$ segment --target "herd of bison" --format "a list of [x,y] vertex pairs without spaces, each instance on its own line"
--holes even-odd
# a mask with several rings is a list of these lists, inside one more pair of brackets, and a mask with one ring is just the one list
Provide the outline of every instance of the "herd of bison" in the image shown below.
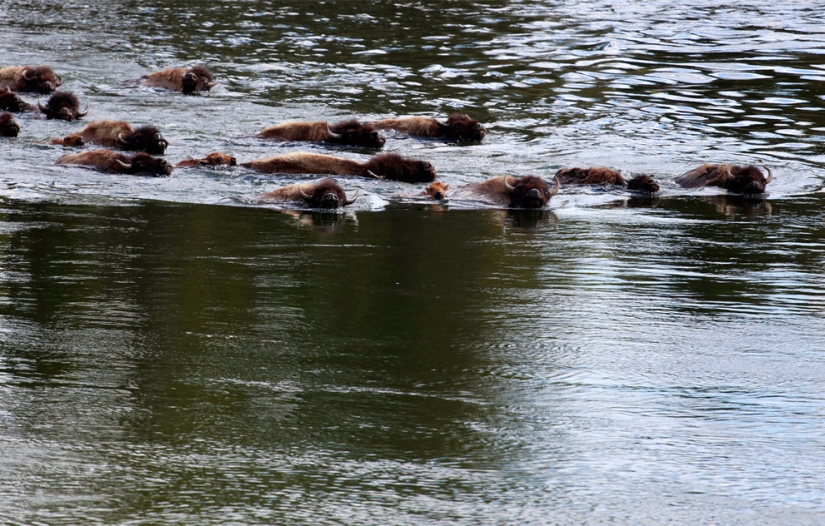
[[[648,175],[638,175],[627,181],[617,170],[601,167],[559,169],[552,184],[537,176],[503,176],[453,189],[436,180],[435,168],[429,162],[405,158],[392,152],[376,155],[364,162],[305,151],[242,162],[242,167],[268,174],[306,174],[352,176],[430,184],[418,195],[425,199],[440,200],[451,198],[473,199],[509,208],[543,208],[562,185],[612,185],[633,192],[652,194],[660,190],[658,183]],[[258,138],[295,142],[304,141],[380,149],[386,144],[380,130],[390,130],[409,135],[465,142],[479,142],[486,136],[486,128],[468,115],[452,114],[444,122],[428,117],[401,117],[361,123],[356,118],[337,123],[297,121],[273,125],[258,133]],[[165,153],[168,143],[155,126],[133,127],[125,121],[103,120],[90,123],[77,133],[52,140],[52,144],[75,147],[93,144],[104,148],[65,154],[56,161],[60,165],[80,165],[111,173],[169,176],[174,168],[166,160],[153,156]],[[64,79],[47,66],[14,66],[0,68],[0,136],[16,137],[20,129],[11,112],[43,113],[48,119],[75,120],[88,114],[74,94],[58,90]],[[762,194],[773,176],[767,167],[767,176],[756,166],[705,164],[678,177],[675,182],[685,188],[716,186],[740,194]],[[358,194],[349,198],[334,179],[324,178],[313,182],[291,184],[257,196],[257,203],[274,203],[311,208],[338,208],[354,203]],[[213,74],[202,65],[189,68],[171,68],[152,73],[137,80],[138,85],[187,93],[210,90],[217,82]],[[217,151],[201,159],[185,159],[174,167],[236,165],[235,157]],[[29,104],[19,95],[22,91],[50,95],[46,103]],[[112,149],[137,152],[130,155]]]

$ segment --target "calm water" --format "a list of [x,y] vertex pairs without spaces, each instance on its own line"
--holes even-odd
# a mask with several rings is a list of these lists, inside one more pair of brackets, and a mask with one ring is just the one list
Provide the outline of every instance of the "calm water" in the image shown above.
[[[90,110],[86,122],[110,117],[159,127],[169,141],[168,161],[224,150],[244,160],[304,149],[362,159],[372,152],[258,141],[253,134],[282,120],[468,113],[487,124],[489,135],[481,145],[449,144],[390,135],[385,150],[431,161],[444,182],[457,186],[504,173],[550,176],[561,166],[601,164],[658,177],[664,189],[656,199],[630,198],[622,193],[564,188],[547,210],[521,213],[456,204],[433,206],[395,197],[419,187],[352,179],[341,184],[363,196],[346,214],[301,213],[247,205],[251,196],[303,177],[264,176],[237,169],[175,171],[171,179],[127,178],[53,165],[64,149],[45,144],[84,125],[20,116],[20,137],[0,140],[0,523],[5,524],[822,524],[825,520],[825,192],[825,91],[825,13],[810,2],[505,2],[202,2],[73,3],[10,0],[0,5],[2,65],[51,64]],[[767,164],[777,174],[766,200],[676,188],[673,178],[705,161]],[[130,81],[153,70],[198,62],[206,63],[223,82],[209,94],[186,96],[131,87]]]

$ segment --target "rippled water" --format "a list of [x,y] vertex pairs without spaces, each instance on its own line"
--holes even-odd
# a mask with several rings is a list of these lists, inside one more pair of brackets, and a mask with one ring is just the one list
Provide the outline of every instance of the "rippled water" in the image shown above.
[[[22,115],[20,137],[0,140],[0,520],[8,524],[663,524],[818,524],[825,521],[825,406],[822,155],[825,18],[820,5],[804,2],[448,2],[209,2],[69,3],[13,0],[0,5],[2,65],[51,64],[90,110],[85,122],[111,117],[159,127],[171,144],[165,158],[174,162],[220,149],[243,161],[309,147],[254,139],[265,126],[289,119],[381,118],[404,114],[468,113],[488,126],[483,144],[453,144],[389,135],[385,149],[431,161],[444,182],[457,186],[504,173],[550,176],[561,166],[601,164],[658,177],[664,189],[657,198],[631,198],[624,193],[564,188],[547,210],[522,213],[452,204],[433,206],[394,197],[420,189],[411,185],[350,179],[341,182],[363,196],[347,214],[300,213],[248,206],[251,196],[301,178],[252,174],[240,169],[176,170],[170,180],[112,176],[53,164],[65,150],[45,143],[83,126]],[[676,188],[675,176],[706,161],[766,164],[777,174],[766,200]],[[198,62],[206,63],[222,81],[211,93],[189,96],[132,87],[130,81],[155,69]],[[310,146],[310,150],[364,159],[371,151]]]

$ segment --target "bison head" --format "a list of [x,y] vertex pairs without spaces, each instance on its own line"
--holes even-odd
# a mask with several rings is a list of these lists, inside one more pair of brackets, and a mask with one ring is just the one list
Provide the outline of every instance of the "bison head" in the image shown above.
[[585,168],[576,167],[559,169],[556,173],[556,178],[560,180],[562,184],[569,185],[615,185],[624,186],[627,184],[625,180],[621,175],[619,171],[609,168],[603,167],[593,167]]
[[165,140],[156,127],[152,126],[143,126],[125,134],[122,133],[118,135],[117,141],[120,147],[127,150],[141,150],[153,154],[164,154],[169,142]]
[[659,192],[660,188],[659,184],[651,177],[646,175],[639,175],[634,177],[626,184],[629,191],[644,193],[655,193]]
[[450,186],[438,181],[431,184],[425,188],[424,193],[430,197],[435,200],[444,200],[446,196],[446,192]]
[[510,200],[510,208],[542,208],[547,205],[552,196],[556,195],[560,186],[560,182],[558,178],[555,179],[555,187],[551,189],[549,184],[541,178],[536,176],[526,176],[516,179],[512,186],[508,181],[507,175],[502,180]]
[[385,145],[385,140],[371,124],[361,124],[355,119],[345,121],[326,128],[327,136],[326,141],[351,146],[355,146],[373,148],[381,148]]
[[71,147],[78,147],[84,145],[84,140],[80,135],[76,134],[70,134],[63,138],[64,139],[59,139],[60,143],[64,146]]
[[461,141],[480,141],[486,136],[486,130],[484,126],[476,120],[471,118],[465,114],[456,114],[449,115],[447,122],[447,128],[445,136],[450,139]]
[[434,167],[428,162],[409,159],[406,159],[396,154],[383,154],[372,157],[366,165],[365,174],[370,177],[381,179],[387,179],[408,182],[430,182],[435,180],[436,175]]
[[0,113],[0,135],[7,137],[16,137],[18,134],[20,129],[13,117],[9,112]]
[[162,176],[170,175],[172,171],[172,166],[168,164],[165,160],[152,156],[145,152],[139,152],[132,157],[128,163],[120,160],[117,161],[124,173],[131,174],[144,173]]
[[183,85],[182,90],[185,93],[190,93],[196,91],[208,91],[217,84],[217,81],[210,70],[203,66],[195,66],[186,71],[182,80]]
[[214,152],[207,155],[204,159],[200,160],[200,165],[207,166],[227,165],[232,166],[236,166],[237,164],[236,158],[232,156],[218,152]]
[[746,194],[757,194],[764,193],[766,187],[773,179],[772,171],[766,167],[768,174],[767,179],[759,168],[753,165],[743,166],[734,165],[727,167],[725,178],[721,185],[730,192]]
[[69,92],[58,91],[51,95],[45,106],[41,103],[38,103],[39,110],[46,114],[47,119],[58,119],[70,121],[86,115],[88,110],[88,106],[82,113],[79,109],[79,102],[76,96]]
[[32,67],[28,65],[22,73],[22,79],[25,83],[25,87],[20,91],[25,91],[38,92],[48,94],[52,92],[63,83],[62,77],[54,73],[49,67],[45,66]]
[[358,191],[352,198],[348,199],[344,191],[337,182],[331,179],[324,179],[314,185],[310,192],[306,192],[299,186],[299,192],[309,208],[334,209],[349,205],[355,202],[358,196]]
[[0,110],[5,110],[13,112],[18,112],[23,111],[30,107],[22,98],[15,94],[7,87],[4,91],[0,92]]

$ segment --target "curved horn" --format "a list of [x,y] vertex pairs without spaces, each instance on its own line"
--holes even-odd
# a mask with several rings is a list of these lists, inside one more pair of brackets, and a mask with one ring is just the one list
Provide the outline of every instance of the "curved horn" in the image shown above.
[[305,201],[309,201],[314,197],[310,194],[306,194],[303,190],[303,189],[299,184],[298,188],[301,196]]
[[213,87],[218,84],[219,81],[218,80],[214,80],[206,83],[206,86],[211,89]]
[[55,74],[56,80],[55,86],[57,87],[61,86],[63,82],[63,78],[59,74]]
[[38,108],[44,113],[49,113],[48,106],[43,106],[41,102],[39,100],[38,102]]
[[118,164],[124,169],[128,169],[127,170],[132,168],[132,164],[131,163],[129,164],[125,163],[118,159],[115,159]]
[[326,132],[327,138],[328,139],[340,140],[342,137],[341,133],[340,135],[335,133],[330,130],[328,122],[325,121]]
[[123,135],[122,132],[120,132],[117,137],[117,142],[124,145],[128,145],[129,143],[121,136]]
[[83,112],[78,111],[76,115],[79,117],[82,117],[87,115],[88,111],[88,105],[87,105]]
[[24,68],[22,75],[23,81],[24,79],[27,83],[28,82],[31,80],[27,73],[28,73],[28,68]]
[[551,197],[557,194],[560,188],[560,182],[559,177],[555,177],[555,188],[550,192],[549,197]]
[[764,165],[763,164],[763,168],[768,172],[768,177],[766,180],[766,185],[772,181],[774,177],[772,172],[768,166]]
[[509,194],[511,194],[515,192],[515,188],[511,185],[509,184],[507,180],[507,176],[505,174],[502,179],[505,188]]
[[356,191],[355,195],[351,198],[345,198],[344,205],[347,206],[353,204],[357,199],[359,195],[360,191]]
[[366,174],[370,177],[376,179],[385,179],[385,177],[383,176],[378,175],[369,170],[366,170]]

